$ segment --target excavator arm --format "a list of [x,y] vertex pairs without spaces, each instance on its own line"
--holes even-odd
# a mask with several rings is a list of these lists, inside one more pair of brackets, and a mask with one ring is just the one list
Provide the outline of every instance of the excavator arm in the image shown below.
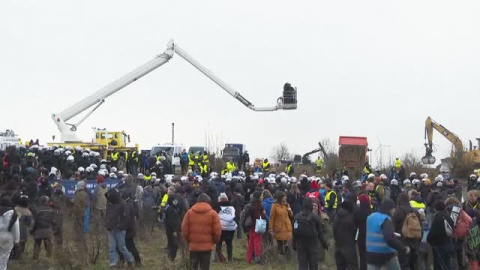
[[[261,111],[292,110],[297,108],[297,89],[286,83],[284,87],[283,95],[277,99],[277,105],[270,107],[256,107],[248,100],[228,85],[197,61],[171,40],[168,44],[166,51],[148,62],[120,78],[89,96],[61,112],[52,115],[52,119],[57,126],[61,134],[61,140],[65,142],[76,142],[80,141],[75,132],[78,126],[92,114],[97,109],[104,103],[106,98],[119,91],[125,87],[166,63],[173,57],[176,53],[196,68],[232,96],[253,111]],[[93,109],[80,119],[77,123],[73,124],[67,123],[70,119],[93,107]]]
[[328,157],[328,155],[323,146],[321,143],[322,142],[317,143],[319,144],[319,148],[316,149],[311,151],[304,154],[303,156],[309,156],[316,153],[321,152],[323,154],[325,161]]
[[422,159],[423,164],[434,164],[436,160],[432,155],[433,151],[433,133],[434,129],[436,130],[448,140],[452,143],[455,150],[453,153],[462,152],[464,151],[463,144],[460,139],[457,135],[450,131],[442,125],[436,122],[428,116],[425,123],[425,137],[427,141],[425,144],[426,150],[426,155]]

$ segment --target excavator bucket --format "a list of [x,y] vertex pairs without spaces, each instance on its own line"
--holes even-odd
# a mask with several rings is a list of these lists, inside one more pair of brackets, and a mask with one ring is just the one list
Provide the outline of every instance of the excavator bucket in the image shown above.
[[422,158],[422,163],[426,165],[430,165],[435,164],[436,160],[436,158],[432,155],[428,155],[428,154]]

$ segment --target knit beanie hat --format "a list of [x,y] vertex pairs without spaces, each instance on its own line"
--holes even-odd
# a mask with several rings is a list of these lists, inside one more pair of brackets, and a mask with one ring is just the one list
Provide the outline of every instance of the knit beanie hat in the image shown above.
[[209,203],[211,202],[211,198],[206,194],[205,193],[201,193],[198,197],[197,199],[197,203],[201,202],[205,202]]
[[226,194],[227,193],[221,193],[219,197],[218,198],[218,202],[228,202],[228,198]]

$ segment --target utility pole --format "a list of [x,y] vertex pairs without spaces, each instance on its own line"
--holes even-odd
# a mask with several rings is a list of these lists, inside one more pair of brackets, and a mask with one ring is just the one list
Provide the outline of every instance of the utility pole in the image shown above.
[[172,144],[174,144],[174,124],[172,121]]

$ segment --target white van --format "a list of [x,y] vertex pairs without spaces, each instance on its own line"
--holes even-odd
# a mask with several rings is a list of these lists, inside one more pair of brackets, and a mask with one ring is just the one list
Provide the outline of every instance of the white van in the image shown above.
[[180,168],[180,162],[182,150],[184,149],[183,145],[178,144],[166,143],[167,144],[156,145],[158,146],[153,146],[151,150],[150,155],[154,156],[158,153],[162,151],[164,151],[169,154],[172,158],[172,166],[174,166],[174,170],[175,172],[175,168]]

